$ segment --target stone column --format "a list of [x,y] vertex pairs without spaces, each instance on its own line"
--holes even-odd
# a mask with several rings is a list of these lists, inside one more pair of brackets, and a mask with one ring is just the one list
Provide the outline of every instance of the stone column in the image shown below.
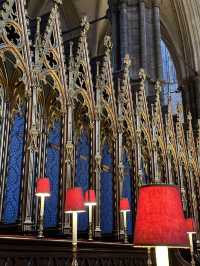
[[[154,33],[154,44],[155,50],[154,48],[155,54],[154,52],[155,60],[155,71],[156,77],[154,77],[158,80],[162,80],[163,76],[162,62],[161,47],[161,39],[160,20],[160,4],[161,0],[153,0],[153,15]],[[163,96],[164,91],[162,90],[160,97],[161,97],[161,103],[163,106],[164,102],[164,94]]]
[[200,117],[200,73],[198,76],[197,74],[194,78],[194,84],[196,103],[196,111],[197,119],[199,119]]
[[127,15],[128,17],[127,10],[127,5],[126,1],[121,1],[120,4],[120,27],[119,25],[120,31],[120,53],[121,63],[125,56],[125,55],[128,51],[128,30],[127,32],[128,26],[128,20]]
[[160,42],[161,38],[160,21],[160,0],[153,0],[153,11],[154,29],[154,39],[155,49],[156,67],[156,78],[160,80],[162,79],[162,64],[161,47]]
[[184,111],[186,114],[189,110],[190,112],[190,95],[189,86],[189,82],[186,80],[185,80],[182,85],[182,95],[183,101]]
[[110,7],[107,13],[111,24],[112,32],[112,42],[113,46],[112,51],[113,51],[112,58],[112,65],[114,69],[115,72],[119,66],[119,60],[117,48],[118,44],[118,38],[119,28],[118,30],[119,22],[118,18],[119,12],[118,7],[116,3],[111,1],[109,1],[109,5]]
[[140,18],[140,60],[141,68],[145,69],[146,71],[147,55],[146,38],[146,23],[145,8],[145,4],[144,0],[140,0],[139,6]]

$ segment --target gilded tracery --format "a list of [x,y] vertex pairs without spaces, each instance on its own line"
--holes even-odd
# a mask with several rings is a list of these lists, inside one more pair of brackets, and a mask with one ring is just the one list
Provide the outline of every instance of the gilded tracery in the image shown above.
[[[162,81],[154,80],[151,85],[154,90],[154,94],[150,101],[146,94],[146,89],[148,77],[142,68],[137,76],[137,81],[133,82],[129,70],[131,63],[130,57],[126,53],[121,70],[114,74],[111,61],[112,49],[112,42],[109,36],[104,37],[104,54],[91,62],[87,40],[89,25],[86,17],[82,18],[80,34],[77,39],[63,42],[60,24],[59,10],[60,2],[56,1],[49,16],[45,31],[41,29],[41,20],[37,18],[34,41],[28,39],[30,29],[25,17],[26,13],[23,0],[17,1],[6,1],[1,14],[0,35],[0,159],[1,163],[0,172],[0,221],[8,226],[12,223],[19,225],[23,231],[34,231],[38,222],[37,215],[39,204],[34,198],[35,182],[38,177],[48,175],[52,183],[52,198],[47,205],[45,212],[45,225],[47,229],[52,227],[67,234],[71,227],[70,220],[64,213],[63,201],[65,190],[75,185],[82,186],[84,190],[91,188],[95,189],[98,203],[95,215],[95,225],[94,230],[96,235],[109,235],[115,232],[119,235],[121,228],[121,221],[119,213],[119,200],[122,195],[127,195],[131,201],[132,215],[128,224],[133,224],[138,189],[142,184],[161,183],[177,184],[181,188],[183,204],[187,215],[192,214],[199,222],[199,190],[200,132],[193,133],[191,112],[187,114],[187,121],[184,121],[183,107],[179,105],[176,117],[173,113],[170,98],[165,112],[163,111],[161,99]],[[88,227],[87,217],[81,220],[79,231],[86,231]],[[12,185],[17,190],[17,198],[13,197]],[[129,225],[129,235],[134,229]],[[16,179],[11,179],[14,170]],[[12,164],[16,166],[13,171]],[[17,165],[13,163],[17,159]],[[187,125],[186,130],[183,123]]]

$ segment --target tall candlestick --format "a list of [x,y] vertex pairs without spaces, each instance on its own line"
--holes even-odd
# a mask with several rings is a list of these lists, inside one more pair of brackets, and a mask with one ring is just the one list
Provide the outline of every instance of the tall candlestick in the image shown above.
[[124,220],[123,218],[124,222],[124,243],[128,243],[127,227],[127,212],[125,211],[123,211],[123,216]]
[[92,233],[92,205],[89,205],[89,240],[93,240]]
[[73,248],[76,248],[77,246],[77,212],[74,211],[72,214],[73,221],[72,222],[72,242]]

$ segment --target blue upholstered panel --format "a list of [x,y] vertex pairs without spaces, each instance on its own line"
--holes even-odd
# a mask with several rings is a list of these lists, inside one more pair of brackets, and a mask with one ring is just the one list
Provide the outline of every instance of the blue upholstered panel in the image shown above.
[[[124,170],[124,180],[123,185],[122,196],[128,198],[131,208],[132,206],[132,188],[133,184],[132,182],[131,167],[129,162],[128,159],[127,153],[124,153],[124,157],[123,160],[125,169]],[[127,214],[127,220],[128,234],[131,235],[132,233],[132,227],[133,229],[132,222],[132,211],[128,213]],[[132,209],[133,211],[133,208]]]
[[55,227],[57,224],[58,207],[59,183],[60,160],[60,146],[61,130],[60,123],[56,121],[53,128],[50,132],[48,137],[47,150],[46,172],[46,176],[50,178],[51,182],[51,197],[47,198],[45,204],[45,227]]
[[3,219],[5,223],[9,224],[17,222],[19,208],[20,190],[21,179],[22,169],[23,151],[24,139],[24,129],[25,121],[24,117],[17,115],[14,120],[11,129],[11,133],[9,137],[9,146],[8,157],[9,155],[8,164],[8,170],[6,180],[5,198],[4,202],[4,206]]
[[113,163],[112,156],[109,150],[109,146],[108,144],[104,144],[102,154],[102,163],[101,184],[101,225],[102,233],[112,233],[113,229],[113,171],[112,166],[113,168]]
[[[88,137],[86,131],[83,131],[78,142],[76,146],[76,169],[75,182],[75,186],[77,186],[82,187],[84,192],[89,188],[89,165],[90,149],[90,145]],[[81,231],[86,231],[88,228],[88,212],[84,213],[80,213],[78,216],[78,230]]]

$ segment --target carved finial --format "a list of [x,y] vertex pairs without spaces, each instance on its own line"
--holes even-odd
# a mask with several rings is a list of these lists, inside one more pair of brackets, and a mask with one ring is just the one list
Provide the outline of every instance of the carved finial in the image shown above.
[[144,69],[141,68],[139,72],[139,78],[144,81],[146,78],[146,74],[144,70]]
[[179,115],[183,112],[183,108],[181,103],[178,103],[177,108],[177,112]]
[[181,103],[178,103],[177,106],[177,119],[179,123],[183,123],[184,121],[183,111],[183,107]]
[[161,91],[161,88],[160,81],[156,81],[155,87],[156,95],[159,96]]
[[45,32],[43,38],[43,49],[45,52],[47,48],[48,49],[49,42],[50,42],[53,30],[55,23],[56,18],[58,13],[58,8],[59,0],[56,1],[54,0],[54,4],[55,4],[50,13],[46,27]]
[[126,54],[124,60],[124,66],[128,68],[129,68],[131,64],[131,60],[129,54]]
[[86,35],[89,29],[90,25],[90,23],[88,21],[88,17],[87,16],[83,16],[81,20],[81,26],[82,28],[81,35]]
[[107,34],[104,38],[104,46],[106,49],[106,53],[110,53],[110,52],[112,48],[112,44],[111,37],[108,35]]

